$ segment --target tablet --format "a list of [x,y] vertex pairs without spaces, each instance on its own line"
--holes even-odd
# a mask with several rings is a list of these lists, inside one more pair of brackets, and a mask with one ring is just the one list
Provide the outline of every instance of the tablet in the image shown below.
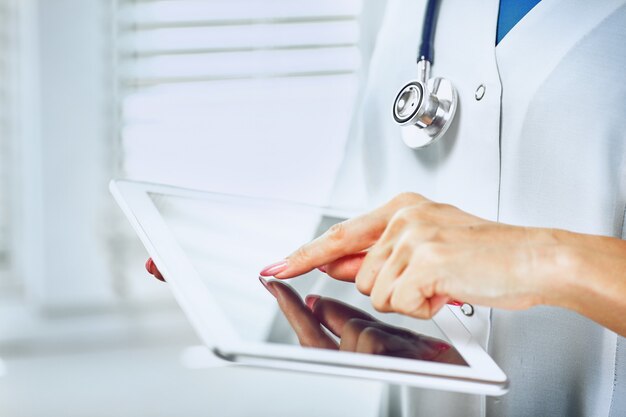
[[[322,233],[333,224],[358,214],[281,201],[218,194],[123,180],[113,180],[110,185],[111,192],[159,269],[166,278],[175,298],[203,342],[216,356],[234,363],[252,366],[376,380],[418,387],[490,395],[503,395],[508,387],[508,378],[459,320],[447,305],[431,320],[420,320],[396,314],[375,312],[367,298],[359,293],[352,283],[339,282],[316,270],[288,281],[289,288],[277,282],[269,285],[280,286],[280,302],[259,283],[258,272],[264,265],[282,258],[304,243]],[[333,314],[342,314],[339,328],[336,320],[304,306],[302,299],[311,294],[321,296]],[[301,333],[311,330],[319,336],[319,341]]]

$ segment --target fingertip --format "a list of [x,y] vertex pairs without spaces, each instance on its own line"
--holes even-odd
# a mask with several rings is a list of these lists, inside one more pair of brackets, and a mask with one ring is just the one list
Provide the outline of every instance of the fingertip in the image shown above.
[[164,278],[154,263],[154,262],[151,257],[146,262],[145,267],[148,273],[149,273],[159,280],[165,282]]
[[263,277],[269,277],[273,276],[278,278],[278,275],[283,272],[288,268],[288,263],[286,259],[273,263],[265,267],[260,271],[259,275]]
[[[362,294],[368,296],[370,296],[372,291],[373,285],[374,284],[363,279],[357,274],[354,279],[355,285],[358,291]],[[394,287],[397,281],[392,284]]]
[[145,267],[148,273],[153,274],[152,269],[154,265],[153,262],[152,258],[148,258],[145,264]]
[[166,281],[165,279],[157,268],[155,266],[154,274],[153,272],[154,277],[161,281],[165,282]]
[[305,298],[305,303],[309,309],[313,312],[315,308],[316,305],[321,298],[319,295],[307,295]]

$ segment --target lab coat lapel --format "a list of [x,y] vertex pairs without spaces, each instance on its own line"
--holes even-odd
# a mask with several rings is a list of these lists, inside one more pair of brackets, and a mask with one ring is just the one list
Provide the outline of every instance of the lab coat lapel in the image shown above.
[[[590,1],[584,0],[542,0],[503,38],[496,48],[497,64],[503,83],[508,88],[503,94],[513,94],[520,105],[525,105],[570,49],[603,19],[623,4],[623,0]],[[581,19],[582,14],[585,18]]]

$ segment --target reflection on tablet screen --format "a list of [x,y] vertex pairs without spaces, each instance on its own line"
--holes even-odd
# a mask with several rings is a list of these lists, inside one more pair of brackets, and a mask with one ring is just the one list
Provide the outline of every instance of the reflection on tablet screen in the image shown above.
[[368,298],[360,294],[352,284],[336,281],[317,270],[284,283],[272,280],[268,285],[274,297],[259,283],[258,272],[264,264],[285,256],[301,245],[322,233],[333,224],[344,219],[325,215],[323,209],[250,199],[236,200],[225,198],[189,198],[151,193],[151,198],[172,233],[198,273],[206,287],[242,339],[254,342],[263,342],[342,350],[464,365],[468,365],[432,320],[419,320],[396,314],[382,314],[373,310]]

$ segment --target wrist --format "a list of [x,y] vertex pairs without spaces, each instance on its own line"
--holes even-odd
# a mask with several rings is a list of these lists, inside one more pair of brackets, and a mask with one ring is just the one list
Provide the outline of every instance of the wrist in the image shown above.
[[590,303],[612,296],[606,285],[608,280],[614,273],[616,249],[615,244],[619,245],[623,251],[624,242],[618,239],[576,233],[564,231],[559,231],[553,248],[552,261],[542,289],[544,295],[543,304],[566,308],[583,314],[588,308]]
[[626,241],[620,239],[567,232],[558,232],[555,241],[536,246],[538,252],[544,254],[543,262],[534,262],[535,272],[532,276],[537,277],[535,287],[538,303],[565,308],[577,312],[622,335],[626,335],[626,325],[623,319],[626,313]]
[[576,234],[559,230],[547,230],[548,237],[544,237],[543,243],[537,251],[536,268],[541,270],[536,274],[539,278],[537,282],[538,304],[548,305],[578,310],[578,302],[586,291],[589,280],[585,279],[588,274],[588,267],[584,251],[576,243]]
[[544,280],[544,284],[542,289],[543,299],[543,304],[571,309],[578,310],[577,302],[585,291],[584,285],[585,281],[582,277],[584,276],[584,260],[577,249],[567,245],[559,244],[554,248],[553,259],[550,269]]

